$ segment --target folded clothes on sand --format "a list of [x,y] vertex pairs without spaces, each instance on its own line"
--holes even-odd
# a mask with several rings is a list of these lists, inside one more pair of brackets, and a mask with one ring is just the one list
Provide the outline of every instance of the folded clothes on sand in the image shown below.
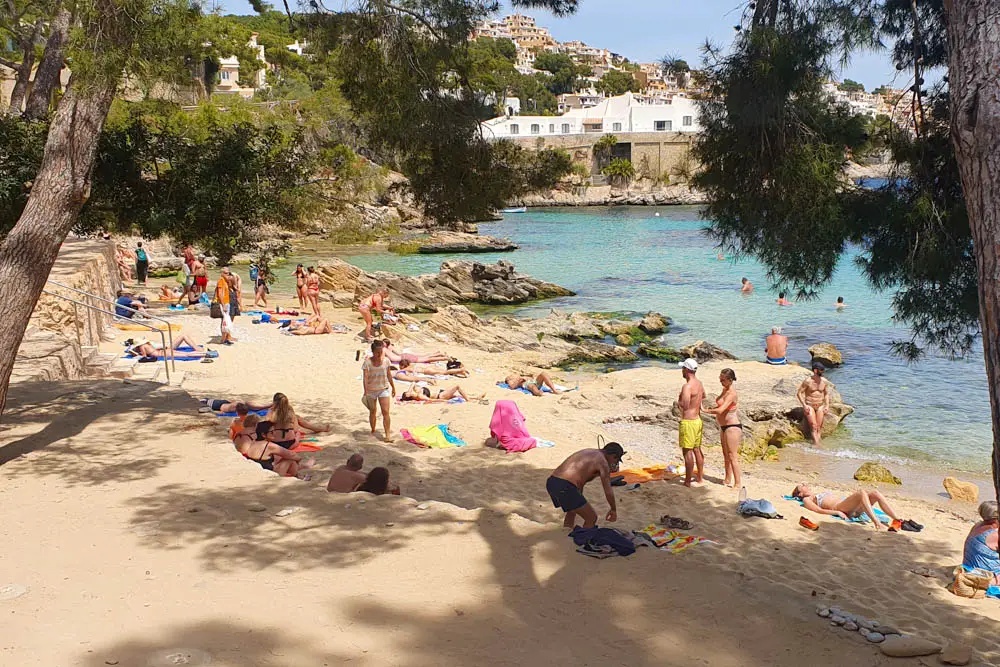
[[440,424],[431,426],[420,426],[401,429],[400,433],[404,440],[423,448],[442,448],[463,447],[467,445],[464,441],[450,433],[446,424]]
[[[881,523],[888,525],[892,524],[892,519],[877,507],[873,508],[876,515]],[[871,521],[866,514],[862,514],[855,517],[849,517],[846,521],[850,523],[867,523]],[[794,502],[803,507],[803,503],[801,499],[785,495],[783,498],[790,501]],[[840,517],[832,515],[830,515],[839,520],[845,520]]]
[[[581,548],[586,547],[598,553],[608,553],[606,546],[614,549],[620,556],[628,556],[635,552],[635,546],[630,538],[620,531],[614,529],[598,527],[585,528],[577,525],[568,535]],[[590,552],[585,555],[594,555]]]
[[[555,386],[557,390],[564,393],[578,390],[580,387],[573,387],[571,388],[556,384]],[[529,395],[533,395],[531,391],[522,386],[514,390]],[[510,386],[504,382],[499,382],[495,385],[504,389],[513,390]],[[542,393],[551,393],[551,389],[547,387],[542,387]]]

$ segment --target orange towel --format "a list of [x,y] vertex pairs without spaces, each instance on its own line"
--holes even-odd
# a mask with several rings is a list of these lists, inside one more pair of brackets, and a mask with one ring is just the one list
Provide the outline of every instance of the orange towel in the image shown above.
[[659,464],[642,468],[621,470],[617,473],[612,473],[613,477],[617,475],[623,476],[626,483],[644,483],[652,481],[658,481],[677,477],[677,475],[668,471],[666,465]]
[[295,453],[306,452],[312,452],[321,451],[323,448],[320,446],[310,443],[300,442],[288,450]]

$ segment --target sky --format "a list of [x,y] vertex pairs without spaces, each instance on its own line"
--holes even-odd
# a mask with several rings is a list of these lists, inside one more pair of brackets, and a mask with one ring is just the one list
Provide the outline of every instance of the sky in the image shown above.
[[[734,35],[733,26],[739,23],[742,9],[745,5],[744,0],[581,0],[577,14],[563,18],[557,18],[543,10],[520,10],[524,14],[535,17],[539,26],[548,28],[558,41],[582,40],[589,45],[608,49],[637,62],[654,62],[669,54],[685,59],[692,68],[698,68],[702,61],[700,50],[706,38],[719,45],[728,45]],[[877,53],[858,53],[838,77],[862,82],[869,91],[883,84],[906,86],[905,74],[898,78],[887,52]],[[226,13],[247,14],[252,12],[247,0],[216,0]],[[503,0],[504,9],[497,17],[513,12],[509,0]]]

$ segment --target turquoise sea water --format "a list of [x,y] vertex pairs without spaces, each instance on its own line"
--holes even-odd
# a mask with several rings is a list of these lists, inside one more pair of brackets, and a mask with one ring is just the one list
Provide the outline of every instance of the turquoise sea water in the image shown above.
[[[803,363],[809,362],[808,346],[820,341],[834,343],[844,353],[846,365],[827,374],[856,411],[838,434],[824,445],[840,455],[914,460],[978,472],[988,471],[992,437],[985,369],[980,349],[966,361],[932,356],[913,366],[889,356],[890,341],[908,337],[908,330],[891,322],[891,294],[874,294],[848,256],[844,257],[832,282],[817,300],[782,308],[775,304],[776,294],[769,289],[763,268],[754,261],[719,261],[696,207],[620,207],[604,208],[533,209],[523,214],[508,214],[503,221],[480,225],[481,233],[511,238],[522,247],[517,252],[475,256],[478,261],[510,260],[521,271],[575,290],[579,295],[516,309],[518,314],[543,315],[552,307],[568,311],[656,310],[674,319],[674,329],[664,338],[668,344],[685,344],[703,338],[745,358],[763,359],[763,339],[773,325],[782,326],[790,339],[789,359]],[[380,253],[342,257],[367,270],[386,270],[412,275],[437,271],[441,261],[471,256],[421,255],[402,256]],[[740,277],[747,276],[757,288],[749,297],[739,293]],[[842,295],[849,307],[839,312],[832,305]]]

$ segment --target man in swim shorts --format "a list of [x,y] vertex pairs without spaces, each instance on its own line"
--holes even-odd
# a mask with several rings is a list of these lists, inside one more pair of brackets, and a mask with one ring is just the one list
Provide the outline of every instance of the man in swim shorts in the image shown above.
[[583,518],[583,528],[595,527],[597,521],[597,513],[582,493],[584,485],[599,476],[610,508],[606,516],[606,521],[613,522],[617,520],[616,503],[610,480],[610,472],[617,472],[625,452],[619,443],[609,442],[601,449],[587,449],[576,452],[568,457],[560,466],[556,468],[546,482],[546,487],[554,506],[560,508],[565,512],[564,527],[574,528],[577,516]]
[[358,490],[358,487],[366,481],[367,475],[361,471],[364,463],[363,455],[359,453],[355,453],[349,457],[345,465],[340,466],[333,471],[327,486],[327,492],[350,493]]
[[703,432],[703,425],[700,415],[705,393],[703,385],[696,377],[698,366],[696,359],[689,358],[679,363],[685,382],[680,393],[678,400],[682,415],[679,425],[678,441],[683,453],[685,464],[685,486],[690,487],[694,470],[697,466],[697,483],[703,483],[704,457],[701,449]]
[[766,363],[773,365],[783,365],[787,364],[786,354],[788,342],[787,336],[782,335],[780,327],[772,327],[770,335],[766,337]]
[[797,398],[804,409],[806,420],[809,426],[811,438],[815,446],[820,446],[821,442],[822,428],[825,416],[830,411],[831,396],[829,390],[830,382],[823,377],[826,368],[820,361],[814,361],[812,365],[813,374],[802,382],[797,393]]

